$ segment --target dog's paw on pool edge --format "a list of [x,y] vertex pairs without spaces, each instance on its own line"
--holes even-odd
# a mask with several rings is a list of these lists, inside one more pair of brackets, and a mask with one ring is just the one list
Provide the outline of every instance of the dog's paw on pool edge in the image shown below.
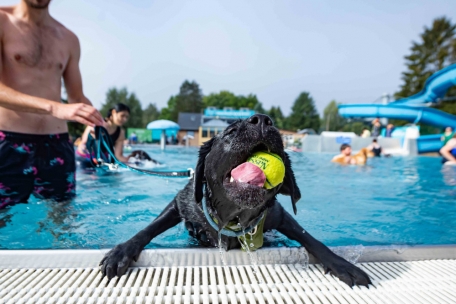
[[116,246],[106,254],[99,264],[101,267],[102,277],[107,276],[109,281],[116,276],[121,276],[125,274],[132,261],[137,261],[138,258],[141,251],[141,248],[139,250],[127,242],[128,243],[123,243]]
[[336,277],[341,281],[345,283],[352,288],[356,285],[359,286],[364,286],[368,288],[372,283],[369,277],[363,270],[356,266],[342,259],[331,265],[323,265],[325,274],[330,274]]

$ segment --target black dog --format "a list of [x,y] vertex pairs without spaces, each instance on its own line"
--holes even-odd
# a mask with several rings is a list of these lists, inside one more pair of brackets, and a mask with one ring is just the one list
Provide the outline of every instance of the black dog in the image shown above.
[[[256,226],[266,210],[263,231],[274,229],[291,239],[297,241],[322,263],[327,273],[331,273],[350,286],[372,284],[365,272],[335,254],[327,247],[307,233],[277,201],[275,197],[278,193],[291,196],[294,212],[296,213],[296,203],[301,197],[288,156],[285,152],[280,134],[268,116],[257,114],[246,120],[233,123],[222,133],[217,135],[201,147],[194,177],[153,222],[126,242],[118,245],[106,254],[100,263],[103,275],[107,275],[109,279],[124,274],[132,261],[137,259],[144,247],[155,237],[184,220],[191,235],[196,236],[202,245],[216,246],[218,242],[218,231],[228,226],[234,220],[247,230],[251,231]],[[282,184],[270,190],[258,186],[231,180],[231,170],[247,160],[250,155],[257,151],[267,151],[280,155],[285,165],[285,177]],[[237,237],[222,235],[222,246],[227,250],[241,247]],[[216,221],[218,229],[213,229]],[[206,209],[207,217],[202,209]]]

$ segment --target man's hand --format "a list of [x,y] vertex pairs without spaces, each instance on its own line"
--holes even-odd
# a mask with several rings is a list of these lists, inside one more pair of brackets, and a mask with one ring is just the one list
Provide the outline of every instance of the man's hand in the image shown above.
[[100,113],[93,106],[82,103],[68,104],[64,104],[56,103],[52,105],[51,115],[55,117],[63,120],[76,121],[82,124],[88,125],[93,127],[103,125],[104,121]]

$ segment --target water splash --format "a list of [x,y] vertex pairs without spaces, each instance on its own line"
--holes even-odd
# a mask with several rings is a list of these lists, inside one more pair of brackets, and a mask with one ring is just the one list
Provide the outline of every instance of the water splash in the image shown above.
[[220,256],[223,266],[227,266],[225,255],[225,251],[223,247],[222,246],[222,230],[219,230],[218,233],[218,245]]
[[331,250],[336,254],[342,257],[348,261],[353,264],[357,263],[358,260],[362,254],[364,250],[364,246],[360,245],[355,245],[357,246],[350,246],[332,247]]
[[[263,280],[262,278],[260,270],[258,266],[258,262],[256,257],[256,253],[254,254],[249,248],[254,246],[253,241],[253,234],[245,232],[245,228],[240,225],[242,224],[238,223],[237,225],[242,229],[243,234],[243,238],[239,237],[238,236],[238,240],[243,250],[248,254],[251,265],[253,269],[253,273],[254,275],[257,279],[257,284],[261,284],[265,282]],[[247,237],[250,236],[250,241],[251,239],[250,245],[247,241]]]

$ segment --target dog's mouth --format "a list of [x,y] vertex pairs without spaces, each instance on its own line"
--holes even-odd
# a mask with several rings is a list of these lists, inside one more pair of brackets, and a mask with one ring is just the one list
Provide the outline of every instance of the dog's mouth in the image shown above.
[[250,209],[256,208],[265,202],[267,193],[270,191],[263,187],[266,180],[266,177],[263,171],[258,167],[248,162],[247,159],[254,153],[260,151],[267,151],[271,150],[263,143],[257,145],[252,149],[245,156],[240,158],[240,161],[233,164],[225,175],[223,182],[224,187],[229,198],[240,207]]

